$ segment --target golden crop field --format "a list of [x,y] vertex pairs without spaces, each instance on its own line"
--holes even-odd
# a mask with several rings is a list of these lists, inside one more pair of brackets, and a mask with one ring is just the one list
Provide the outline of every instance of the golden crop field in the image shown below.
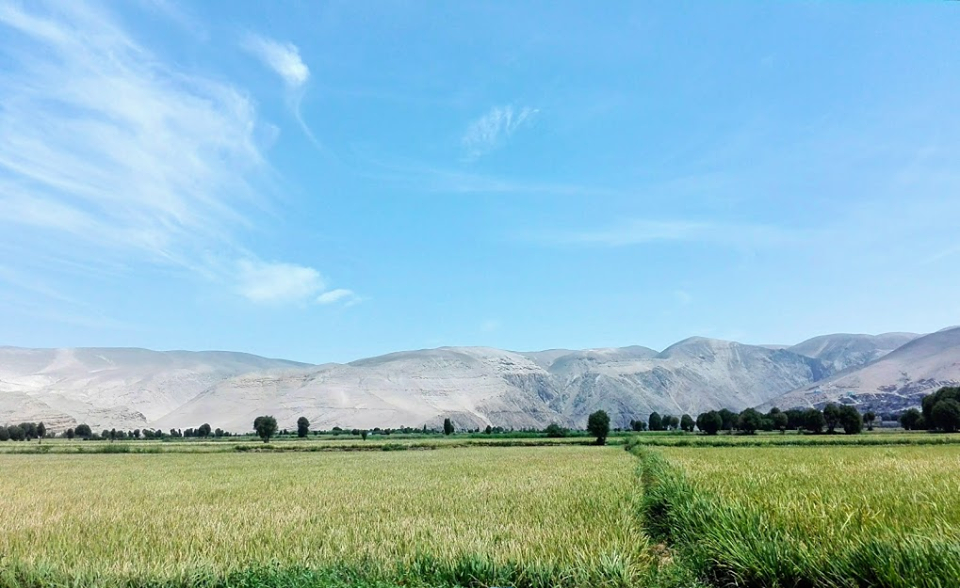
[[346,568],[365,578],[434,583],[504,582],[512,585],[637,586],[650,560],[636,511],[635,458],[621,449],[590,447],[551,447],[547,448],[479,448],[426,451],[344,453],[181,453],[99,455],[0,455],[0,551],[3,569],[0,579],[5,585],[120,585],[153,582],[159,585],[194,585],[199,577],[217,579],[253,566],[299,569]]

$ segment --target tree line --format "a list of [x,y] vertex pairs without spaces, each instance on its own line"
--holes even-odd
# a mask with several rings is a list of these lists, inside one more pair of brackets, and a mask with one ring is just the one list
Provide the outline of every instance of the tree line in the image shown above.
[[[699,431],[708,435],[716,435],[722,430],[750,434],[762,431],[802,430],[815,434],[842,431],[847,434],[860,434],[864,427],[871,431],[878,417],[872,410],[862,414],[850,405],[830,403],[821,410],[815,408],[782,410],[774,408],[764,414],[751,407],[738,413],[727,409],[713,410],[699,414],[695,420],[688,414],[678,416],[653,412],[646,421],[636,419],[629,421],[632,431]],[[960,387],[943,387],[933,394],[922,397],[920,410],[911,408],[899,415],[899,422],[905,430],[960,431]],[[68,439],[105,440],[190,438],[231,437],[231,433],[205,423],[196,428],[170,429],[168,433],[157,429],[130,430],[104,429],[97,435],[88,424],[80,424],[63,432],[61,436]],[[20,441],[41,440],[48,436],[45,423],[24,422],[0,427],[0,441]],[[597,437],[597,444],[604,444],[610,429],[610,419],[606,412],[599,410],[588,417],[587,432]],[[256,435],[265,443],[278,434],[277,420],[272,416],[265,415],[255,418],[253,425]],[[348,433],[343,428],[335,427],[330,431],[311,431],[309,419],[302,415],[297,421],[296,436],[302,439],[310,435]],[[409,433],[440,434],[440,430],[428,429],[425,424],[422,428],[372,429],[373,434]],[[571,432],[555,423],[551,423],[541,432],[549,437],[565,437]],[[444,418],[442,433],[449,436],[455,432],[455,426],[450,418]],[[487,434],[508,432],[503,428],[488,425],[483,432]],[[371,431],[354,429],[348,432],[365,440]],[[290,431],[282,430],[279,435],[291,435]],[[480,433],[477,428],[468,432]]]
[[945,432],[957,432],[960,428],[960,387],[943,387],[933,394],[924,396],[921,401],[921,409],[911,408],[901,414],[899,420],[902,427],[908,430],[927,430]]

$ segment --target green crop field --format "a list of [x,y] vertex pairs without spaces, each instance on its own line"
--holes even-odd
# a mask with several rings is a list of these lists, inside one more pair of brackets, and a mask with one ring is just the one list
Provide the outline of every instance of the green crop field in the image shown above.
[[615,448],[581,447],[518,448],[508,447],[395,452],[333,453],[178,453],[111,455],[0,455],[0,558],[2,586],[208,586],[324,585],[383,582],[440,585],[458,584],[538,586],[639,586],[650,559],[635,508],[635,457]]
[[14,444],[0,458],[0,588],[104,587],[204,588],[385,588],[397,586],[690,588],[696,586],[867,588],[947,587],[960,585],[960,454],[956,437],[921,433],[880,433],[860,436],[759,435],[755,436],[633,435],[626,448],[585,446],[577,440],[448,438],[362,441],[325,439],[300,441],[54,442]]
[[918,446],[844,447],[713,447],[639,449],[644,466],[644,510],[651,535],[674,544],[713,581],[745,586],[840,586],[931,587],[960,586],[960,446],[945,445],[933,447]]

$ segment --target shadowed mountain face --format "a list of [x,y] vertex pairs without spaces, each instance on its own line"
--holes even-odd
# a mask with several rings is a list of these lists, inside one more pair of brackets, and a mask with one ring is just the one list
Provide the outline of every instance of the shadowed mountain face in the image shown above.
[[960,328],[955,327],[913,339],[891,352],[870,363],[843,371],[817,382],[799,388],[769,402],[764,407],[777,406],[781,408],[790,408],[800,406],[822,406],[829,402],[841,402],[856,405],[862,411],[895,411],[918,405],[922,396],[929,394],[944,386],[960,386]]
[[[139,349],[34,349],[0,348],[0,422],[43,421],[54,431],[85,421],[94,428],[184,428],[206,423],[235,432],[250,431],[255,416],[272,413],[283,428],[294,428],[297,417],[306,416],[315,428],[360,428],[438,425],[448,416],[461,428],[492,426],[541,428],[552,422],[582,428],[589,413],[602,408],[610,414],[613,426],[626,426],[632,418],[645,418],[653,411],[678,415],[722,408],[739,409],[764,404],[810,404],[808,393],[843,379],[892,357],[902,369],[915,369],[918,376],[903,386],[921,386],[919,382],[960,380],[956,362],[948,366],[941,354],[955,331],[945,331],[914,340],[914,335],[894,334],[877,336],[839,335],[820,337],[785,349],[695,337],[680,342],[659,353],[646,347],[519,353],[488,348],[445,348],[396,353],[346,364],[308,365],[229,352],[158,352]],[[884,369],[877,377],[877,386],[901,386],[903,373]],[[910,343],[893,353],[888,352],[900,340]]]

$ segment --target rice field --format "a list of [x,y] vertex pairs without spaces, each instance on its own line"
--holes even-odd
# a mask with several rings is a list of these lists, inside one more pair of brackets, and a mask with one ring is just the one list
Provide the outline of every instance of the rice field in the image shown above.
[[[47,454],[0,453],[0,588],[96,587],[217,588],[363,588],[467,586],[675,588],[699,586],[786,587],[943,587],[960,585],[960,444],[920,445],[937,436],[882,434],[892,444],[873,446],[839,444],[844,436],[829,437],[829,445],[779,445],[775,434],[755,445],[647,447],[639,435],[627,449],[576,445],[563,440],[504,440],[495,448],[468,440],[436,439],[430,447],[372,442],[359,451],[339,441],[230,442],[122,443],[44,443]],[[95,447],[122,453],[76,453]]]
[[451,449],[441,451],[302,453],[177,453],[98,455],[0,455],[0,586],[308,586],[397,584],[410,585],[639,586],[651,560],[636,511],[635,457],[614,448],[564,446]]
[[832,586],[937,587],[960,586],[960,446],[947,445],[931,447],[909,446],[856,447],[754,447],[642,449],[645,518],[648,532],[677,546],[687,561],[714,583],[744,586]]

